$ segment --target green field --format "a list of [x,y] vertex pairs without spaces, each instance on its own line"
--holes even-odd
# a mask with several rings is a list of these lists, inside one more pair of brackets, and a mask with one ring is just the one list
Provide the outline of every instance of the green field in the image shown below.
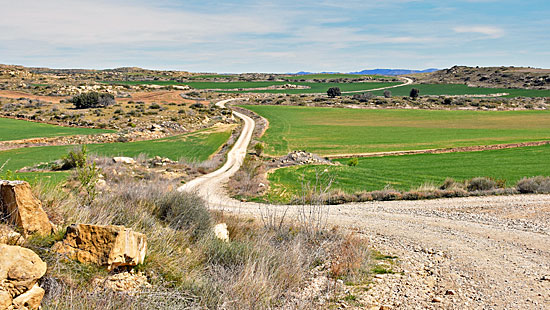
[[0,118],[0,141],[18,140],[21,139],[45,137],[65,136],[72,135],[82,135],[97,134],[109,132],[115,132],[111,130],[106,130],[86,128],[67,127],[58,126],[21,120],[17,120],[6,118]]
[[464,180],[480,176],[506,180],[508,186],[512,186],[523,177],[527,177],[541,175],[550,176],[550,145],[543,146],[518,148],[477,152],[468,152],[437,154],[429,154],[360,158],[356,167],[346,166],[347,159],[338,160],[344,166],[302,166],[279,169],[269,175],[270,186],[272,190],[271,196],[280,198],[279,193],[285,192],[284,197],[301,192],[303,182],[314,184],[316,179],[315,171],[321,172],[327,169],[321,180],[335,179],[332,189],[340,189],[349,193],[378,190],[382,189],[388,184],[399,190],[408,190],[430,182],[439,186],[448,176],[458,180]]
[[375,75],[369,75],[349,74],[309,74],[305,75],[300,75],[286,76],[283,78],[296,80],[307,79],[353,79],[366,77],[370,77],[375,79],[382,78],[388,78],[387,76]]
[[261,115],[269,120],[269,127],[262,138],[266,145],[266,153],[270,155],[283,155],[293,150],[304,150],[321,155],[352,154],[362,153],[472,146],[544,140],[550,140],[550,111],[492,111],[432,110],[360,109],[283,106],[242,106]]
[[[190,161],[203,161],[207,159],[221,147],[229,138],[231,132],[228,128],[226,131],[215,131],[205,130],[193,133],[155,140],[123,143],[97,144],[88,144],[89,153],[110,156],[128,156],[133,157],[142,153],[146,154],[150,157],[157,156],[167,157],[174,160],[184,159]],[[0,167],[5,163],[4,174],[8,170],[13,171],[43,162],[48,162],[59,159],[75,146],[50,146],[42,147],[22,148],[0,152]],[[20,176],[25,177],[33,177],[43,175],[40,173],[21,173]],[[48,175],[59,176],[67,173],[49,173]]]
[[[509,98],[514,97],[550,97],[550,90],[513,89],[499,88],[484,88],[468,87],[467,85],[459,84],[413,84],[389,89],[392,93],[393,96],[408,96],[412,88],[416,88],[420,90],[420,95],[487,95],[501,93],[507,93],[510,95],[504,96]],[[382,96],[384,91],[374,91],[373,94],[380,96]]]
[[[309,86],[309,89],[292,89],[270,90],[236,91],[227,91],[230,92],[241,93],[245,92],[256,93],[278,93],[291,94],[314,93],[325,93],[331,87],[339,87],[343,91],[353,91],[374,89],[389,86],[403,84],[399,82],[374,82],[352,83],[325,83],[303,82],[292,82],[296,85],[300,85]],[[218,89],[223,90],[245,88],[263,88],[275,85],[281,85],[288,84],[288,82],[267,81],[247,82],[193,82],[181,83],[173,81],[125,81],[123,82],[106,82],[113,84],[136,85],[150,84],[161,85],[187,85],[196,89]]]

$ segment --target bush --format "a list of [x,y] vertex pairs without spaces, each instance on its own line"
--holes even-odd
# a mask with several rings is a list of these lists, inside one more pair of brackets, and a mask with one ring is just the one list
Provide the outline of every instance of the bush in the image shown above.
[[520,193],[550,193],[550,177],[536,176],[537,177],[525,178],[521,179],[517,184],[517,188]]
[[332,87],[327,90],[327,95],[332,98],[336,97],[337,96],[341,96],[341,91],[339,87]]
[[80,168],[85,167],[88,156],[87,152],[87,148],[84,144],[84,146],[72,150],[66,155],[61,159],[62,163],[60,170],[67,170],[75,168]]
[[348,161],[347,165],[350,166],[357,166],[358,164],[358,158],[352,158]]
[[95,108],[106,107],[115,103],[114,95],[106,93],[90,92],[89,93],[85,93],[75,96],[69,100],[72,104],[73,103],[76,109],[80,109]]
[[497,183],[493,180],[485,177],[478,177],[470,180],[468,182],[467,188],[469,192],[476,191],[486,191],[494,189],[497,187]]
[[160,219],[168,223],[173,229],[189,231],[194,238],[197,238],[205,234],[209,229],[211,225],[211,219],[207,209],[203,201],[198,196],[172,191],[164,193],[158,192],[156,199],[152,202],[157,206],[153,213]]
[[254,150],[257,156],[261,156],[264,150],[264,146],[263,143],[259,143],[261,142],[257,143],[256,143],[254,147]]
[[409,95],[411,97],[409,98],[415,99],[419,97],[419,91],[420,93],[419,89],[415,88],[412,88]]
[[384,93],[384,97],[387,98],[391,98],[392,96],[392,92],[388,90],[385,90]]

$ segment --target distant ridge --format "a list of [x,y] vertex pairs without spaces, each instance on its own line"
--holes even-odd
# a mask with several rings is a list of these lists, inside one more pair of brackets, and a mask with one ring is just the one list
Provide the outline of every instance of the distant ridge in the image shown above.
[[[428,73],[440,70],[432,67],[428,69],[422,70],[398,69],[378,69],[364,70],[356,72],[349,72],[343,74],[349,74],[370,75],[387,75],[392,76],[408,74],[421,73]],[[316,72],[318,73],[301,71],[292,74],[299,75],[324,74],[337,74],[341,72]]]

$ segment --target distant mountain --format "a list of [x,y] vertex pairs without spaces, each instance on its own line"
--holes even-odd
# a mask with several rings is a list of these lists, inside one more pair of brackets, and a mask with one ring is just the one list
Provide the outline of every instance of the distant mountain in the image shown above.
[[[422,70],[397,69],[379,69],[365,70],[357,72],[349,72],[344,74],[373,75],[387,75],[392,76],[408,74],[419,73],[428,73],[440,70],[439,69],[431,68],[430,69]],[[301,71],[296,73],[291,73],[289,74],[300,75],[325,74],[337,74],[341,72],[309,72]]]

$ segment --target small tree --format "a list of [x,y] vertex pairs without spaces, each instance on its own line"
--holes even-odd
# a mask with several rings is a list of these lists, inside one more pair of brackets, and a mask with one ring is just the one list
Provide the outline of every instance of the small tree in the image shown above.
[[327,95],[332,98],[336,97],[337,96],[341,96],[341,91],[339,87],[332,87],[327,90]]
[[384,97],[387,98],[391,98],[392,96],[392,92],[388,90],[385,90],[384,93]]
[[419,90],[416,88],[412,88],[410,92],[410,97],[413,99],[415,99],[419,97]]
[[114,104],[115,102],[114,96],[111,94],[105,93],[91,92],[83,93],[72,98],[68,101],[74,104],[75,108],[79,109],[96,108],[105,107]]
[[261,156],[262,155],[264,150],[264,146],[263,143],[259,142],[260,143],[256,143],[254,147],[255,152],[257,156]]

